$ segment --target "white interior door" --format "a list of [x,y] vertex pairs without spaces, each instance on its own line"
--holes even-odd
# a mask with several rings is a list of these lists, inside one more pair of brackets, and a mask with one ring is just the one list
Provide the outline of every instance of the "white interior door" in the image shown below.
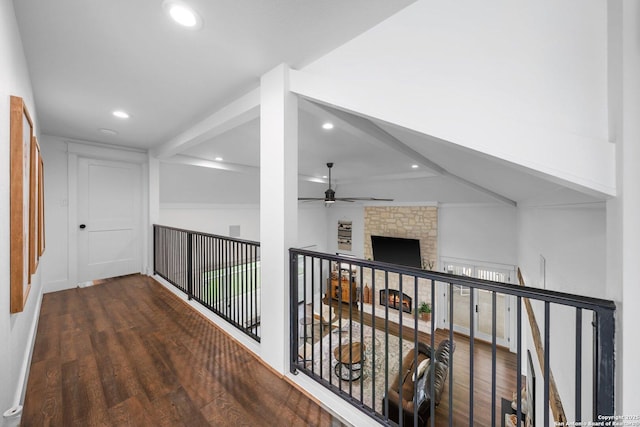
[[[474,337],[491,342],[493,338],[493,292],[477,289],[472,290],[468,287],[453,285],[452,290],[452,295],[454,307],[454,314],[452,319],[447,305],[447,321],[452,323],[455,331],[470,335],[471,329],[471,321],[473,321]],[[513,276],[512,272],[508,270],[469,264],[446,262],[445,271],[449,273],[488,280],[510,283]],[[510,339],[510,298],[503,294],[496,294],[496,341],[498,345],[508,346]],[[473,316],[469,315],[472,308]],[[473,307],[469,306],[473,300]]]
[[78,164],[78,282],[83,282],[141,272],[141,169],[139,164],[80,158]]

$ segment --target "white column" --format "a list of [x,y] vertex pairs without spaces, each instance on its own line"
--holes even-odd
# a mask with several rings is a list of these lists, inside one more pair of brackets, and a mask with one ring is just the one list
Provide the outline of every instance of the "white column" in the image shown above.
[[261,348],[262,358],[272,367],[279,372],[284,373],[287,367],[289,338],[289,274],[288,249],[296,244],[297,236],[297,190],[298,160],[297,137],[298,122],[297,115],[297,97],[289,91],[289,68],[285,65],[280,65],[262,76],[260,95],[261,100],[260,113],[261,138],[260,145],[260,228],[261,254]]
[[160,204],[159,200],[160,184],[160,163],[158,159],[150,154],[148,156],[148,176],[147,180],[148,188],[148,223],[146,225],[148,231],[147,246],[149,248],[147,262],[147,275],[153,275],[154,242],[153,229],[153,225],[159,223],[159,210]]
[[617,196],[607,202],[607,297],[614,300],[617,306],[616,327],[616,412],[620,415],[640,415],[640,402],[636,386],[640,383],[640,371],[637,367],[637,362],[640,358],[640,342],[637,331],[637,310],[635,306],[640,299],[640,264],[637,259],[640,254],[640,175],[640,120],[640,41],[636,33],[640,27],[640,3],[635,0],[612,0],[607,3],[608,33],[609,39],[608,43],[609,105],[610,137],[616,146],[616,176]]
[[638,258],[640,251],[640,169],[640,43],[637,32],[640,27],[640,3],[635,0],[624,0],[622,14],[622,126],[621,138],[618,142],[619,157],[618,172],[622,190],[622,300],[624,304],[622,315],[623,328],[621,334],[623,348],[622,359],[618,366],[623,375],[622,408],[620,414],[640,415],[640,401],[637,388],[640,383],[640,370],[637,365],[640,358],[640,342],[637,329],[638,318],[636,305],[640,300],[640,265]]

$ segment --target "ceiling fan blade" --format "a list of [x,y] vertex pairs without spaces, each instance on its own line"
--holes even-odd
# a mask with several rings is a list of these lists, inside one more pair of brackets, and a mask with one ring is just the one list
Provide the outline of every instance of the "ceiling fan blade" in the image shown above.
[[335,165],[331,162],[326,164],[329,171],[328,175],[329,183],[329,188],[325,192],[325,198],[303,198],[301,197],[297,200],[305,201],[318,200],[324,201],[328,206],[337,201],[345,202],[366,201],[393,201],[394,199],[381,198],[365,197],[335,197],[335,191],[332,187],[331,173],[332,167]]
[[336,200],[347,201],[393,201],[394,199],[381,198],[365,197],[337,197]]

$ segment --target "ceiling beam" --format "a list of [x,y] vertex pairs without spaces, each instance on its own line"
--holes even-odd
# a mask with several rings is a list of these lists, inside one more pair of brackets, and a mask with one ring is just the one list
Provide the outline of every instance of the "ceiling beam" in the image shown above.
[[[184,155],[177,154],[169,158],[160,160],[164,163],[179,164],[202,167],[221,170],[231,172],[258,175],[260,170],[259,167],[224,162],[220,162]],[[299,174],[298,176],[299,180],[317,183],[328,184],[328,180],[312,176]]]
[[259,117],[260,96],[260,92],[258,88],[233,101],[180,134],[150,152],[153,156],[160,159],[166,159],[209,140],[232,129]]
[[257,175],[260,172],[258,167],[222,162],[213,161],[185,155],[177,154],[165,159],[160,159],[164,163],[181,164],[185,165],[203,167],[231,172]]
[[422,166],[427,168],[436,173],[449,178],[485,194],[501,202],[511,206],[517,206],[516,202],[506,197],[491,190],[469,181],[464,178],[452,173],[404,143],[394,136],[390,134],[370,120],[360,116],[355,115],[308,100],[304,100],[298,104],[307,111],[316,115],[320,112],[324,115],[329,114],[343,130],[365,141],[378,144],[383,145],[403,154]]
[[358,178],[334,180],[335,185],[359,184],[364,182],[368,183],[373,182],[379,182],[399,180],[404,180],[428,178],[439,176],[440,175],[424,169],[423,170],[400,173],[381,175],[374,175],[366,177],[366,179]]

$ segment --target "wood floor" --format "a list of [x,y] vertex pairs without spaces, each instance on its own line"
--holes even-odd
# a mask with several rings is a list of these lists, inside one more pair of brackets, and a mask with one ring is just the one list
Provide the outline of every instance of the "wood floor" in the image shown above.
[[93,287],[63,291],[44,295],[24,406],[22,426],[245,426],[281,425],[294,426],[332,426],[341,424],[313,401],[259,363],[255,357],[153,280],[143,276],[133,275],[107,281]]
[[[474,420],[473,424],[477,426],[492,426],[492,397],[491,393],[492,383],[492,347],[490,343],[474,340],[474,375],[473,400]],[[469,337],[455,332],[453,337],[456,347],[454,352],[453,375],[453,391],[452,395],[453,407],[452,416],[454,426],[469,425],[470,413],[470,341]],[[517,362],[516,355],[499,346],[496,350],[496,384],[495,425],[502,426],[501,398],[511,400],[512,393],[517,390]],[[443,396],[440,404],[436,409],[435,426],[449,426],[449,377],[447,383],[443,390]],[[449,330],[437,329],[434,335],[434,342],[436,347],[443,339],[450,339]],[[403,326],[402,338],[413,341],[415,337],[413,329]],[[418,341],[431,345],[431,335],[420,331],[418,335]],[[389,331],[392,335],[399,336],[400,330],[396,324],[390,323]],[[371,316],[365,313],[364,322],[371,325]],[[526,382],[523,377],[522,384]]]
[[[474,340],[474,346],[473,425],[478,426],[491,426],[494,414],[492,414],[492,347],[490,343]],[[470,337],[458,333],[454,333],[453,339],[456,344],[453,367],[453,402],[452,421],[454,426],[470,426],[470,395]],[[501,427],[503,417],[501,405],[501,398],[511,400],[512,395],[517,389],[517,357],[507,349],[497,346],[496,353],[496,384],[495,425]],[[449,377],[447,379],[440,404],[436,409],[435,426],[449,426]],[[339,315],[346,319],[360,319],[360,313],[353,307],[331,303],[332,307],[337,310],[335,315]],[[436,347],[443,339],[450,339],[448,330],[438,329],[435,333],[434,342]],[[403,325],[402,332],[403,339],[413,341],[415,337],[413,329]],[[400,335],[400,327],[396,324],[389,321],[388,328],[389,333],[396,337]],[[430,344],[432,340],[430,334],[418,331],[418,341]],[[368,326],[372,326],[372,316],[367,313],[362,313],[363,323]],[[383,329],[385,320],[377,318],[376,329]],[[526,379],[522,377],[523,387]],[[431,425],[430,419],[427,426]]]

